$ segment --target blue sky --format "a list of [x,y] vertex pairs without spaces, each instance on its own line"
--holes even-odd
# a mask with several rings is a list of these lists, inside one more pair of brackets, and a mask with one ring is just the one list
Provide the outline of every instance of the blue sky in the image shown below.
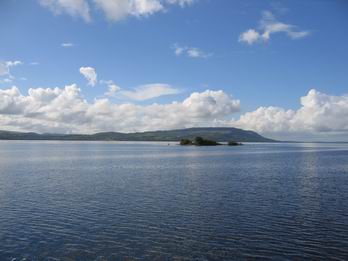
[[[142,0],[27,0],[6,0],[0,2],[0,59],[2,63],[20,61],[19,65],[7,66],[10,72],[0,75],[0,88],[5,90],[16,86],[23,97],[27,97],[29,89],[63,87],[76,83],[85,102],[92,104],[98,99],[107,99],[112,105],[129,104],[147,107],[154,103],[166,105],[175,101],[182,102],[195,92],[201,94],[208,90],[216,91],[221,90],[233,100],[240,100],[239,108],[229,108],[225,114],[211,116],[194,124],[159,125],[159,128],[217,125],[244,127],[255,130],[273,137],[284,137],[287,130],[281,129],[277,134],[271,131],[275,120],[266,128],[254,124],[237,122],[241,116],[255,111],[259,108],[273,106],[281,109],[285,112],[290,109],[297,113],[301,108],[300,98],[307,95],[312,88],[316,90],[315,98],[326,94],[325,105],[336,98],[342,99],[345,105],[348,91],[348,3],[344,0],[269,1],[249,0]],[[298,131],[294,126],[294,137],[328,138],[333,136],[345,139],[348,126],[338,126],[329,130],[321,122]],[[8,129],[33,130],[56,130],[41,120],[32,125],[10,125],[10,116],[3,113]],[[146,90],[150,84],[164,84],[160,89],[153,88],[153,92],[159,91],[158,96],[150,99],[140,99],[145,92],[136,96],[136,88]],[[81,67],[91,67],[97,74],[95,85],[91,85],[79,71]],[[111,3],[132,2],[141,2],[147,9],[125,9],[112,7]],[[337,117],[337,109],[346,117],[346,107],[334,107],[341,102],[334,102],[332,115],[318,115],[320,121],[324,117]],[[67,129],[68,123],[56,129],[71,133],[84,127]],[[117,87],[113,95],[106,95],[112,81]],[[130,130],[124,127],[112,126],[112,130]],[[104,130],[93,123],[93,130]],[[154,129],[156,124],[141,129]],[[90,11],[83,9],[87,5]]]

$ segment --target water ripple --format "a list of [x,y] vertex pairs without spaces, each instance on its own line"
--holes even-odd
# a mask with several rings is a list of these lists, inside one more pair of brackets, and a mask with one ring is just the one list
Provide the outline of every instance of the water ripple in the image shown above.
[[41,142],[0,142],[0,260],[45,260],[82,260],[104,261],[115,260],[190,260],[203,261],[218,260],[348,260],[348,145],[328,144],[249,144],[236,148],[221,147],[215,148],[186,148],[158,143],[144,144],[135,143]]

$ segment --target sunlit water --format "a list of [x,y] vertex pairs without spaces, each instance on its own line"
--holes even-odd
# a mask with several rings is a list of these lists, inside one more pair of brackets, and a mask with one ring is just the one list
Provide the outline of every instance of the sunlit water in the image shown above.
[[181,147],[174,144],[158,143],[73,142],[0,141],[0,260],[173,260],[251,260],[255,259],[292,260],[348,260],[348,144],[248,144],[238,147]]

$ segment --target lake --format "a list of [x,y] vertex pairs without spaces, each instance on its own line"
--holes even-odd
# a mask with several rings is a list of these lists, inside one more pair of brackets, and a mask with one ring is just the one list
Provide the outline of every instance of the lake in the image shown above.
[[131,142],[71,142],[37,141],[0,141],[0,260],[104,260],[177,260],[271,260],[348,260],[348,144],[300,143],[250,143],[237,147],[220,146],[216,147],[182,147],[171,143]]

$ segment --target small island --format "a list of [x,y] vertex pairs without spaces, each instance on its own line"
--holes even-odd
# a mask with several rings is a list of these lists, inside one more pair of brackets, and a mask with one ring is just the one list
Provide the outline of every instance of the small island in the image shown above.
[[234,141],[229,141],[227,145],[230,146],[237,146],[244,145],[242,143]]
[[[224,145],[220,143],[212,140],[205,139],[201,137],[195,137],[193,141],[189,139],[181,139],[180,144],[180,145],[185,146],[189,145],[202,146],[213,146]],[[238,146],[243,144],[235,141],[230,141],[226,144],[229,146]]]

